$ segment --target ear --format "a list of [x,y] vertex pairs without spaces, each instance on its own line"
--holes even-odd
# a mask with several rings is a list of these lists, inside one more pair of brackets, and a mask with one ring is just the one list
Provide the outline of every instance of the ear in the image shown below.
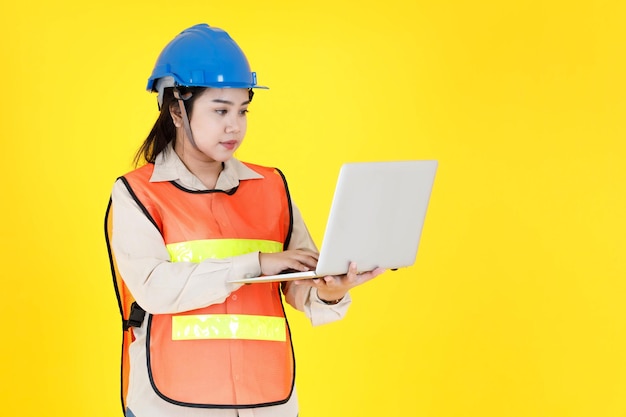
[[172,118],[174,124],[177,128],[182,126],[183,122],[182,121],[182,117],[180,109],[178,102],[174,101],[176,102],[171,103],[169,108],[170,114]]

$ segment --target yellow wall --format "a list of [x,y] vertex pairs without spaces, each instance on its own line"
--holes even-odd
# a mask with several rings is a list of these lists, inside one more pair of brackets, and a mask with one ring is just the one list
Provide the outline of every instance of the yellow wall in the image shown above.
[[120,335],[117,309],[103,237],[103,214],[114,179],[131,167],[131,157],[156,117],[156,98],[143,90],[160,48],[183,28],[202,21],[227,29],[247,53],[260,82],[272,88],[258,93],[251,109],[247,141],[238,156],[242,159],[282,167],[318,244],[321,239],[338,165],[347,160],[439,159],[440,165],[416,266],[384,276],[353,292],[354,305],[345,321],[315,329],[290,310],[295,334],[302,417],[393,415],[436,417],[609,417],[626,416],[626,249],[625,194],[626,30],[623,25],[626,9],[624,1],[497,0],[389,0],[382,2],[300,1],[178,2],[166,1],[54,2],[38,1],[3,4],[0,19],[2,147],[0,153],[1,196],[0,251],[3,255],[0,362],[1,415],[119,416],[118,371]]

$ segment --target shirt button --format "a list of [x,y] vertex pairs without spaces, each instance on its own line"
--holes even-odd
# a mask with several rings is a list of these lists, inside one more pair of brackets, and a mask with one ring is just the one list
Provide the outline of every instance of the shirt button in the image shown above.
[[234,296],[233,294],[231,298],[233,301],[237,301],[238,297],[236,294]]

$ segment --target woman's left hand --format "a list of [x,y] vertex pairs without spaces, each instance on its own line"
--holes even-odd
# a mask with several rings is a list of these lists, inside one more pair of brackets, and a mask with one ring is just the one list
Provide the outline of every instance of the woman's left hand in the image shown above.
[[317,288],[318,296],[321,300],[329,302],[340,300],[346,295],[349,290],[368,281],[386,271],[382,268],[377,268],[371,271],[361,273],[357,273],[358,269],[356,263],[352,262],[346,275],[334,276],[327,276],[319,278],[293,281],[297,285],[305,285]]

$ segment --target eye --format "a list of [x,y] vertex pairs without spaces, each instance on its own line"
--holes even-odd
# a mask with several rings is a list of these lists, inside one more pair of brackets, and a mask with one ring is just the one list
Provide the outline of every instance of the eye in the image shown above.
[[243,109],[239,111],[240,115],[245,116],[248,112],[249,114],[249,110],[247,109]]
[[215,112],[220,115],[225,115],[227,114],[227,110],[225,109],[216,109]]

